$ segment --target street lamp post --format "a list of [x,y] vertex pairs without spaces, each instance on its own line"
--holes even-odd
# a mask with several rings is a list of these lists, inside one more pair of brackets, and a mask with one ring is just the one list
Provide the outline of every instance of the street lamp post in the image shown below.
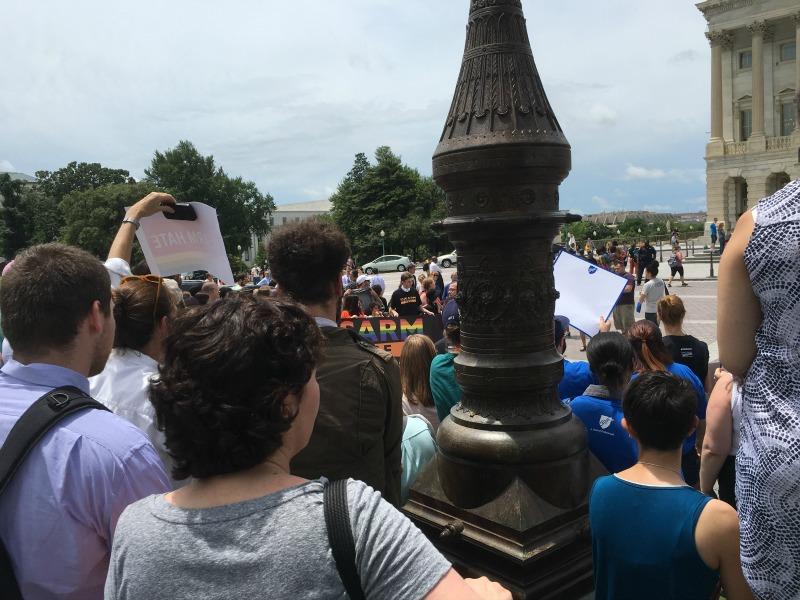
[[[562,225],[581,218],[559,210],[558,187],[571,168],[571,149],[552,110],[535,67],[520,0],[471,1],[462,65],[453,99],[433,160],[433,177],[446,194],[447,217],[434,227],[446,234],[458,254],[461,349],[455,360],[456,379],[462,391],[461,400],[441,423],[437,435],[439,453],[414,483],[405,511],[462,573],[490,576],[510,589],[516,598],[574,598],[584,596],[592,587],[592,561],[588,519],[588,497],[593,480],[605,471],[587,449],[586,428],[558,398],[556,388],[563,375],[563,359],[554,346],[554,308],[558,292],[554,286],[552,242]],[[517,257],[516,269],[508,271],[508,256]]]
[[385,255],[385,232],[384,230],[380,230],[380,234],[382,245],[382,255]]

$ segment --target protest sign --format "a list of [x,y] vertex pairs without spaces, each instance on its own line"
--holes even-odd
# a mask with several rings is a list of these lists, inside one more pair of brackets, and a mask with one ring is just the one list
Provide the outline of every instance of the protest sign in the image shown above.
[[339,325],[344,328],[353,328],[362,336],[380,348],[399,358],[406,339],[413,334],[423,334],[432,339],[434,343],[440,340],[443,336],[443,327],[439,316],[427,316],[415,317],[382,317],[358,318],[343,320]]
[[560,295],[555,304],[555,314],[567,317],[570,321],[570,325],[590,336],[598,334],[598,323],[601,315],[608,320],[618,299],[626,284],[627,279],[562,250],[556,259],[554,266],[555,287]]
[[151,272],[156,275],[165,276],[198,270],[206,270],[226,283],[233,283],[234,279],[224,246],[215,209],[202,203],[190,202],[197,216],[194,221],[167,219],[162,212],[142,219],[136,234]]

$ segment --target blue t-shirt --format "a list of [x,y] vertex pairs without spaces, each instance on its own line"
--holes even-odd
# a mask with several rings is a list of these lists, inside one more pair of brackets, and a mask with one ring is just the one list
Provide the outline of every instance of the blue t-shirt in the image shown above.
[[626,481],[615,475],[598,478],[592,488],[589,511],[592,539],[595,579],[595,600],[641,598],[657,600],[708,600],[719,580],[719,573],[709,568],[699,556],[694,537],[695,527],[700,515],[710,498],[688,486],[648,486]]
[[591,371],[588,362],[582,361],[577,361],[573,362],[563,358],[563,364],[564,373],[561,381],[558,386],[558,392],[560,400],[564,401],[582,395],[588,386],[599,382]]
[[[704,387],[698,378],[690,368],[682,364],[674,362],[667,366],[667,371],[674,375],[688,380],[697,393],[697,417],[703,421],[706,417],[707,400]],[[683,455],[694,451],[696,440],[696,432],[693,432],[685,441],[683,445]],[[634,374],[632,380],[638,375]]]
[[589,449],[600,461],[609,472],[618,472],[626,469],[635,464],[638,458],[638,449],[636,443],[623,428],[621,423],[623,416],[621,401],[616,399],[604,398],[591,395],[582,395],[572,399],[570,405],[574,414],[583,422],[587,429]]
[[717,234],[717,224],[712,222],[710,225],[710,235],[716,236]]

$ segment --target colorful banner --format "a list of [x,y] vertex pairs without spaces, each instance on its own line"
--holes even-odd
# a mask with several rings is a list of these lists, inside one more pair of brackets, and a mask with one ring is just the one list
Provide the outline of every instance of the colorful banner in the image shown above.
[[197,215],[196,221],[173,220],[168,219],[161,213],[141,219],[139,228],[136,233],[149,267],[153,274],[165,276],[197,270],[206,270],[228,284],[233,284],[233,276],[223,242],[215,209],[202,203],[191,202]]
[[344,320],[339,325],[344,328],[353,328],[362,336],[380,348],[399,358],[406,339],[413,334],[422,334],[427,336],[435,343],[443,337],[443,326],[439,316],[421,316],[417,317],[373,317],[362,319],[357,318],[350,320]]

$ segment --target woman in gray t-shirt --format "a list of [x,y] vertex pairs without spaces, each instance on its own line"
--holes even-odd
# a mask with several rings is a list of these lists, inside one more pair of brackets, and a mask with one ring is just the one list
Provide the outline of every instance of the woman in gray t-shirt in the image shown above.
[[[346,594],[330,550],[323,510],[324,478],[310,481],[290,475],[290,460],[308,443],[319,406],[319,389],[315,374],[321,338],[314,320],[295,304],[234,296],[183,314],[175,322],[158,380],[151,386],[151,401],[174,463],[173,477],[193,479],[186,486],[165,495],[150,496],[128,507],[117,522],[105,591],[105,599],[148,600],[155,598],[346,598]],[[359,579],[366,598],[512,598],[503,588],[486,580],[463,580],[418,529],[363,482],[348,480],[348,502]]]

